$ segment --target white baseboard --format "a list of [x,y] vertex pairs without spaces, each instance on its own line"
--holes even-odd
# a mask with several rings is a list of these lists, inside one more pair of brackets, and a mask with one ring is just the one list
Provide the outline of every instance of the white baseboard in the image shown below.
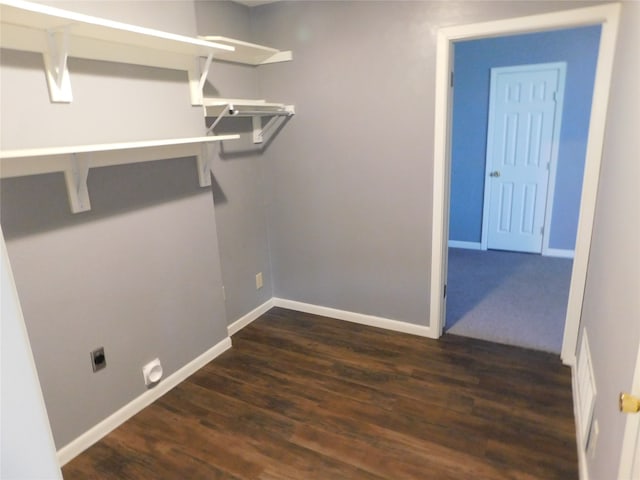
[[476,250],[482,250],[481,243],[479,242],[457,241],[455,240],[449,240],[447,245],[451,248],[458,248]]
[[60,466],[64,465],[126,421],[169,391],[205,365],[231,347],[231,339],[227,337],[211,348],[163,380],[155,387],[145,392],[87,431],[56,452]]
[[[165,379],[153,389],[148,390],[90,429],[57,451],[57,456],[60,466],[64,465],[136,414],[176,386],[205,365],[231,347],[231,338],[227,337],[210,349]],[[315,314],[375,327],[431,338],[437,338],[429,327],[395,320],[298,302],[274,297],[245,315],[227,327],[230,336],[245,327],[275,306],[302,312]]]
[[274,307],[273,298],[271,298],[264,303],[237,320],[227,327],[228,331],[228,335],[231,336],[239,331],[251,323],[269,310]]
[[571,366],[572,388],[573,407],[576,433],[576,445],[578,457],[579,475],[579,480],[588,480],[589,478],[587,465],[586,452],[582,446],[582,442],[580,441],[581,429],[578,400],[577,367],[574,365]]
[[431,338],[438,338],[429,326],[423,326],[401,321],[347,311],[300,302],[273,297],[273,306],[319,315],[374,327],[416,335]]
[[545,248],[547,249],[543,249],[542,255],[545,256],[553,257],[566,258],[573,259],[575,254],[574,250],[549,248]]

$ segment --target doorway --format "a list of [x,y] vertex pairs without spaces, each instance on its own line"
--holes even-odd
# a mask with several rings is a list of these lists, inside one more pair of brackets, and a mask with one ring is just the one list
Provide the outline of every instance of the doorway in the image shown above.
[[449,236],[449,199],[451,168],[451,134],[452,92],[450,86],[453,58],[453,45],[455,41],[476,39],[536,31],[547,31],[593,25],[602,25],[591,115],[580,207],[575,246],[575,256],[572,273],[561,358],[567,364],[575,364],[575,350],[585,282],[599,171],[600,155],[604,134],[604,127],[620,5],[609,4],[568,11],[484,23],[466,26],[444,28],[439,30],[436,66],[436,111],[434,153],[434,192],[430,318],[434,336],[441,336],[444,325],[447,261],[447,244]]
[[[474,246],[483,251],[472,251],[450,248],[448,252],[448,291],[445,330],[451,333],[560,354],[572,266],[570,258],[549,257],[550,233],[554,235],[552,256],[569,257],[573,255],[594,77],[596,67],[600,25],[580,28],[459,42],[454,43],[454,87],[453,91],[451,208],[450,246]],[[479,193],[473,216],[466,191],[474,182]],[[552,225],[554,207],[561,222]]]

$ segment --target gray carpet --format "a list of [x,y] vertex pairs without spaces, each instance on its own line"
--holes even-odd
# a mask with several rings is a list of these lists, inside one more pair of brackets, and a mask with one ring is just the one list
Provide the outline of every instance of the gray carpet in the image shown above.
[[559,354],[561,349],[572,266],[572,260],[512,252],[480,251],[450,248],[448,266],[446,331],[453,334],[535,349]]

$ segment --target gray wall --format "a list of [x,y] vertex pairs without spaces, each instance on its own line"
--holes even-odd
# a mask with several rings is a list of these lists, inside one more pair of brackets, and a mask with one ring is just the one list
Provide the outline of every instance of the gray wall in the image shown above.
[[585,2],[279,2],[251,10],[256,41],[294,50],[295,60],[289,64],[265,68],[259,73],[264,97],[295,103],[298,114],[267,151],[269,200],[269,236],[274,274],[274,293],[279,297],[424,325],[428,325],[432,193],[435,36],[438,27],[579,7]]
[[[213,187],[223,279],[225,285],[227,316],[230,324],[273,296],[265,211],[266,206],[263,170],[265,166],[262,152],[265,146],[252,144],[250,118],[224,119],[216,128],[216,133],[241,133],[241,141],[225,142],[214,161],[214,178]],[[249,8],[232,2],[200,2],[195,3],[198,35],[220,35],[251,42]],[[228,98],[259,98],[257,84],[260,69],[265,68],[218,62],[213,65],[205,91],[206,95]],[[256,291],[255,274],[263,272],[264,287]]]
[[49,422],[21,310],[5,245],[4,237],[0,231],[0,295],[1,301],[0,374],[0,478],[16,480],[32,480],[36,478],[53,480],[62,478],[55,452],[54,444]]
[[637,92],[640,76],[639,48],[640,44],[640,4],[629,0],[623,4],[613,77],[595,220],[583,309],[582,328],[587,330],[593,363],[597,395],[594,415],[601,428],[595,456],[589,458],[590,478],[595,480],[617,478],[617,469],[620,456],[622,436],[626,417],[618,412],[617,400],[619,393],[631,391],[633,369],[640,341],[640,277],[640,211],[638,207],[638,182],[640,171],[638,133],[640,129],[640,99]]
[[[88,181],[93,210],[77,215],[70,214],[61,173],[3,180],[1,187],[1,219],[56,445],[61,447],[145,391],[140,367],[157,356],[162,360],[167,377],[227,336],[216,228],[211,190],[199,188],[194,158],[188,158],[91,170]],[[40,55],[3,50],[1,76],[2,149],[195,136],[205,133],[201,109],[190,105],[186,74],[176,71],[71,59],[70,66],[74,98],[73,104],[50,104]],[[151,10],[147,2],[75,2],[71,7],[84,12],[192,35],[197,34],[193,2],[169,2]],[[98,346],[105,346],[108,367],[95,375],[91,370],[89,352]]]
[[[88,178],[94,210],[80,215],[70,215],[61,174],[1,181],[1,219],[56,443],[59,447],[144,391],[139,367],[158,354],[169,374],[226,336],[217,235],[231,321],[271,295],[270,285],[255,293],[254,276],[259,267],[269,282],[267,242],[272,252],[274,294],[281,297],[428,325],[428,321],[435,27],[582,6],[577,2],[387,3],[281,3],[252,9],[248,28],[244,6],[174,2],[149,10],[148,3],[75,2],[77,10],[181,33],[221,33],[232,21],[258,41],[294,51],[294,62],[251,69],[215,64],[209,88],[223,96],[249,96],[257,85],[259,97],[295,103],[299,114],[283,128],[261,157],[246,138],[237,146],[227,145],[215,165],[217,232],[210,191],[198,189],[193,158],[98,169]],[[637,82],[638,6],[625,3],[583,320],[590,333],[599,394],[596,412],[602,430],[598,451],[590,463],[593,478],[612,478],[616,469],[623,421],[615,411],[615,394],[629,388],[630,372],[615,367],[632,363],[638,345],[637,298],[639,228],[634,187],[639,172],[634,157],[639,112],[629,110]],[[38,55],[2,51],[1,88],[2,148],[14,148],[198,135],[203,132],[201,110],[190,106],[185,75],[173,71],[75,60],[71,64],[75,101],[72,105],[50,105]],[[106,346],[109,368],[98,374],[91,374],[87,353],[97,345]],[[216,22],[216,32],[208,32],[206,21]],[[249,130],[242,122],[226,127]],[[264,206],[270,238],[265,238]]]

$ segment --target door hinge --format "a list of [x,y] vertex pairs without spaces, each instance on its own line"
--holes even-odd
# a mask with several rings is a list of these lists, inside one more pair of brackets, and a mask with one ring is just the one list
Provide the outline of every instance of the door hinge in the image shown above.
[[447,286],[445,283],[444,287],[443,298],[446,298]]
[[450,86],[453,87],[454,85],[454,72],[451,72],[450,75]]

